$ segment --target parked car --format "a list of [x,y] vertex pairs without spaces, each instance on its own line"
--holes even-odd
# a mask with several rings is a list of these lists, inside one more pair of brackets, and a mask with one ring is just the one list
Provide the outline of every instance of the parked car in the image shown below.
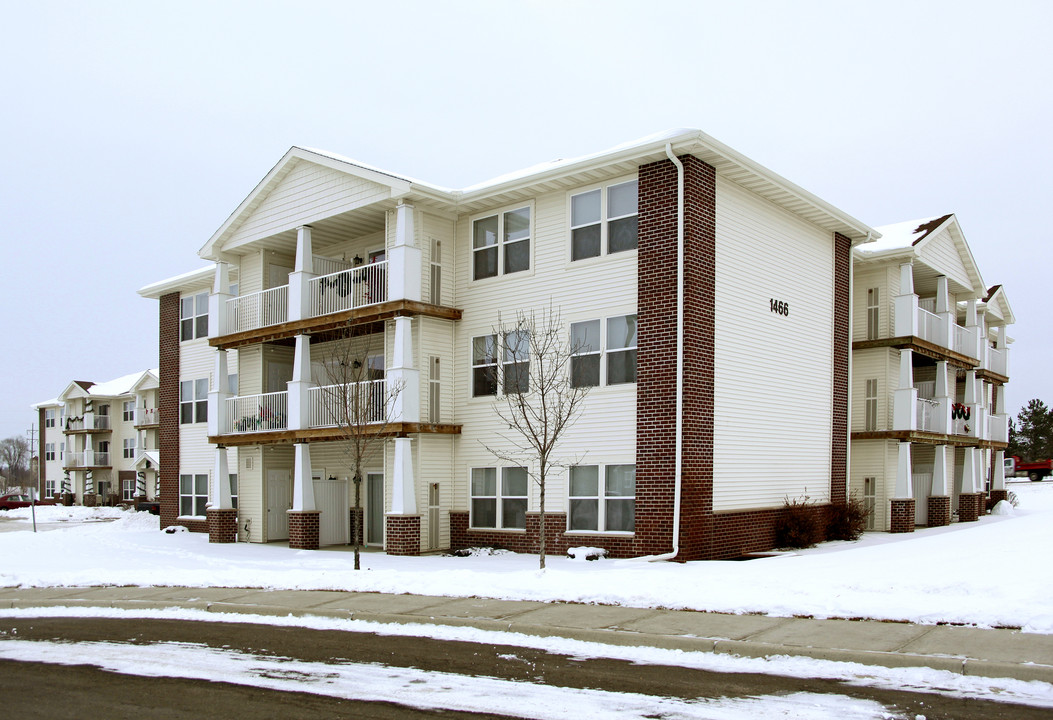
[[[5,511],[19,508],[28,507],[33,504],[29,495],[26,495],[14,493],[0,496],[0,510]],[[49,498],[47,499],[41,499],[36,501],[36,505],[56,505],[56,500]]]
[[159,515],[160,513],[160,504],[156,501],[144,501],[136,504],[135,509],[139,512],[149,512],[150,514]]

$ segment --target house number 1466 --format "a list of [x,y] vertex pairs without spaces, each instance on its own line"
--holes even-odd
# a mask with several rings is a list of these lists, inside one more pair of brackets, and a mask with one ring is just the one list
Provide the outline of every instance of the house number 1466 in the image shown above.
[[789,312],[789,308],[788,303],[780,300],[770,299],[770,311],[784,316],[788,316]]

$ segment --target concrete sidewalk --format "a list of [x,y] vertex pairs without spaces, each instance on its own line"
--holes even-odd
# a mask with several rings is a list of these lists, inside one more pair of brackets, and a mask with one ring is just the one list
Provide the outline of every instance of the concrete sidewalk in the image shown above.
[[1053,636],[1008,630],[845,620],[824,620],[571,604],[330,591],[275,591],[228,588],[140,587],[0,588],[0,608],[68,607],[103,607],[127,609],[188,608],[212,612],[328,617],[390,623],[421,623],[463,626],[541,636],[555,636],[616,645],[645,646],[756,657],[787,655],[889,667],[920,666],[967,675],[1053,682]]

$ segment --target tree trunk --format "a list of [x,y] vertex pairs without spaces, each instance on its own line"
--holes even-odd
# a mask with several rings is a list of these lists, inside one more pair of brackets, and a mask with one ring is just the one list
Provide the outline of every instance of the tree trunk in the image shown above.
[[356,471],[354,478],[354,507],[352,527],[352,539],[354,547],[354,570],[360,570],[360,549],[361,527],[361,497],[360,493],[361,485],[361,477],[360,473]]
[[545,476],[544,469],[542,469],[539,476],[540,494],[540,514],[539,518],[540,522],[539,537],[540,548],[539,549],[539,557],[540,569],[545,569],[546,565],[546,533],[545,510]]

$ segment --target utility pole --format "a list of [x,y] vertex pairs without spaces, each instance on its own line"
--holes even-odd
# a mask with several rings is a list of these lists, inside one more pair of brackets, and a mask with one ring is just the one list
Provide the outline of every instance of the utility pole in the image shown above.
[[[34,487],[30,491],[31,505],[31,513],[33,525],[33,533],[37,532],[35,513],[36,504],[40,489],[40,459],[36,457],[36,446],[34,441],[36,429],[34,424],[32,424],[28,430],[29,440],[29,465],[31,470],[35,467]],[[37,463],[33,463],[34,459],[36,459]]]

